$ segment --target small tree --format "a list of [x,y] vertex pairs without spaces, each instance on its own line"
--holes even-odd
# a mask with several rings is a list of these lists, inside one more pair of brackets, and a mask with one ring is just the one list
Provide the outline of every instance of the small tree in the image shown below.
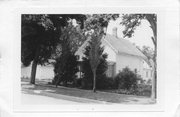
[[85,22],[85,29],[90,35],[91,40],[91,44],[89,45],[91,45],[90,50],[89,57],[91,69],[93,73],[93,90],[95,93],[96,89],[96,72],[98,65],[99,65],[101,56],[99,52],[100,50],[101,40],[105,32],[106,33],[104,30],[104,27],[105,29],[108,25],[109,20],[113,19],[114,20],[120,15],[114,14],[94,14],[92,15],[87,15],[87,20]]
[[[90,64],[90,58],[89,56],[91,47],[90,45],[85,48],[85,52],[84,53],[85,57],[81,58],[83,59],[83,65],[82,63],[83,67],[82,65],[83,69],[82,67],[83,71],[82,71],[83,73],[83,81],[85,86],[82,87],[86,88],[84,87],[89,88],[93,86],[93,74]],[[100,83],[103,83],[98,81],[101,81],[101,79],[105,79],[106,77],[107,63],[106,58],[107,60],[107,54],[103,53],[104,49],[102,46],[99,51],[99,53],[101,56],[99,64],[97,67],[96,72],[97,81],[96,83],[96,87],[99,87]],[[89,44],[91,44],[90,42]]]
[[96,90],[96,72],[98,65],[99,65],[101,56],[100,52],[101,40],[102,36],[101,32],[102,33],[100,29],[100,31],[96,30],[95,30],[91,37],[92,38],[91,43],[91,47],[89,55],[90,55],[89,57],[90,61],[90,65],[93,73],[93,92],[97,91]]

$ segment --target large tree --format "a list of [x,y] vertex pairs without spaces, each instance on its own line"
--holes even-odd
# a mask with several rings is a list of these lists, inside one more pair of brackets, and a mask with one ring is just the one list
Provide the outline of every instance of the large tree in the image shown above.
[[62,15],[44,15],[46,14],[39,15],[35,15],[30,14],[26,15],[22,15],[21,36],[21,59],[22,63],[26,66],[30,65],[32,61],[31,78],[30,83],[35,84],[35,80],[36,70],[38,64],[43,65],[45,65],[51,57],[52,54],[56,48],[58,44],[61,44],[60,35],[61,37],[61,31],[68,23],[70,19],[74,19],[78,22],[76,23],[82,24],[81,26],[83,27],[83,22],[86,18],[85,15],[74,14]]
[[153,32],[153,36],[151,38],[154,45],[154,51],[155,49],[154,55],[154,59],[153,57],[154,64],[153,69],[154,67],[154,72],[152,82],[152,94],[151,96],[154,100],[156,97],[156,89],[157,75],[156,77],[157,69],[157,64],[156,60],[157,52],[157,15],[155,14],[123,14],[122,19],[122,20],[121,24],[125,26],[125,30],[123,31],[124,37],[132,37],[134,32],[135,32],[137,26],[138,27],[140,25],[142,20],[146,20],[148,21]]
[[22,15],[22,27],[21,48],[21,60],[24,65],[27,66],[32,62],[31,77],[30,83],[35,84],[35,79],[36,69],[38,64],[43,65],[46,61],[47,63],[48,59],[51,55],[51,53],[56,45],[58,41],[57,37],[56,39],[56,34],[54,30],[52,22],[44,15]]

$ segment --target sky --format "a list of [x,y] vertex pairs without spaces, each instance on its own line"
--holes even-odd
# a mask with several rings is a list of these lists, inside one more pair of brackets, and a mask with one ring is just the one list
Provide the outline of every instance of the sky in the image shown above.
[[[126,36],[125,40],[126,39],[133,43],[141,48],[145,45],[151,47],[153,50],[154,48],[153,43],[151,39],[151,38],[153,35],[152,29],[149,27],[150,25],[148,21],[144,20],[143,19],[141,25],[137,27],[135,31],[134,36],[130,37],[132,38],[127,38]],[[115,27],[117,27],[117,34],[119,38],[123,38],[123,34],[122,32],[124,28],[121,24],[120,26],[121,18],[119,18],[115,21],[110,21],[108,26],[107,28],[107,32],[108,34],[112,34],[112,29]]]

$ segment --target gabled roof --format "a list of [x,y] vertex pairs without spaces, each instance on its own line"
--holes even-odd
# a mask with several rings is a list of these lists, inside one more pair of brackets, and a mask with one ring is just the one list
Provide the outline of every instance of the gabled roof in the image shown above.
[[126,54],[135,56],[142,57],[144,59],[146,59],[146,56],[138,49],[129,41],[124,39],[113,36],[109,34],[105,34],[107,35],[103,38],[103,41],[109,45],[116,53],[122,54]]
[[85,48],[88,46],[90,39],[89,37],[81,46],[75,53],[75,55],[80,55],[80,56],[84,54],[85,50]]
[[[107,45],[111,47],[117,54],[125,54],[135,56],[140,57],[144,59],[148,58],[138,49],[130,42],[127,40],[113,36],[109,34],[105,34],[107,35],[102,39],[102,45]],[[90,43],[87,43],[91,40],[89,39],[91,38],[87,39],[84,43],[78,50],[75,54],[78,55],[82,55],[84,53],[85,49],[85,47]]]

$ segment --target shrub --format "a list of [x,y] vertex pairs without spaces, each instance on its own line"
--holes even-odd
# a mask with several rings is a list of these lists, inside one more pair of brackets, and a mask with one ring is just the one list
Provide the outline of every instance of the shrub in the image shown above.
[[67,83],[68,82],[73,82],[76,77],[77,77],[76,74],[78,71],[76,56],[74,54],[70,53],[68,55],[64,56],[63,55],[57,58],[55,64],[54,63],[54,68],[55,76],[52,82],[53,84],[58,85],[62,82],[64,82],[65,86]]
[[146,84],[149,85],[153,84],[152,83],[152,80],[150,79],[149,79]]
[[151,87],[152,86],[148,85],[141,84],[137,86],[139,87],[137,88],[135,94],[137,95],[146,96],[150,97],[151,95]]
[[[114,84],[115,84],[115,80],[113,78],[109,78],[104,75],[105,76],[97,77],[96,80],[96,88],[99,89],[115,89],[116,88]],[[92,82],[90,82],[85,78],[82,78],[82,80],[78,80],[82,82],[78,84],[81,84],[82,88],[87,89],[92,89]]]
[[102,78],[98,77],[97,80],[97,89],[115,89],[115,84],[114,86],[115,82],[113,78],[103,77]]
[[138,82],[139,78],[137,74],[129,69],[128,67],[124,68],[123,70],[119,72],[117,76],[115,77],[116,85],[115,83],[116,88],[121,89],[129,90],[129,91],[131,90],[132,91],[136,89],[137,87]]
[[75,88],[76,87],[81,87],[82,85],[82,78],[78,78],[74,79]]

